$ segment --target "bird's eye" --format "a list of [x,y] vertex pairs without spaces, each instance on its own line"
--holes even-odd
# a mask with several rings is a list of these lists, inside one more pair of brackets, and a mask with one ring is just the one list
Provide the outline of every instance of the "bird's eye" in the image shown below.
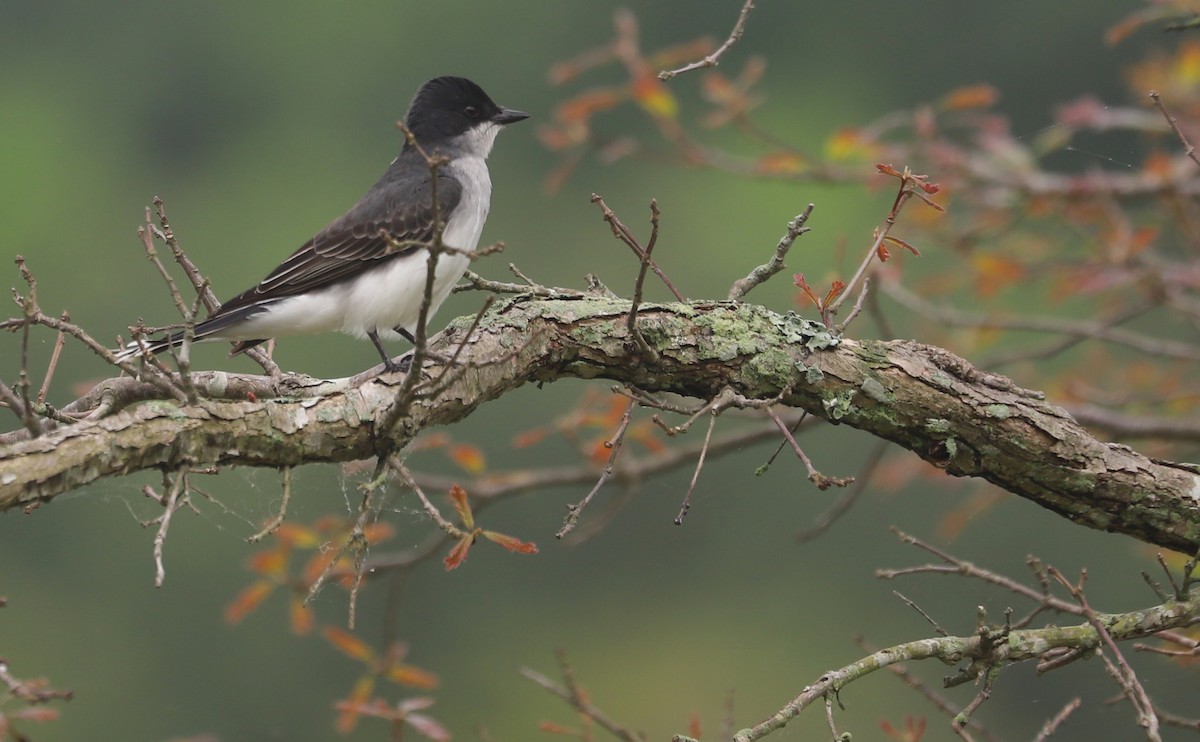
[[468,118],[473,119],[478,118],[480,112],[477,106],[469,105],[464,108],[464,113]]

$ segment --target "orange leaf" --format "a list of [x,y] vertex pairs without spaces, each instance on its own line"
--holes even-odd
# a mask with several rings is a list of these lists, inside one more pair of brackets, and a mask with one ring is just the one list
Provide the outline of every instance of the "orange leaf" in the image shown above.
[[286,552],[278,550],[256,552],[249,559],[248,566],[250,570],[259,574],[272,576],[281,575],[285,572],[287,563],[287,556]]
[[437,675],[412,665],[398,665],[387,670],[386,677],[393,682],[404,685],[425,689],[435,689],[439,683],[439,679]]
[[395,530],[390,524],[379,522],[364,526],[363,533],[364,537],[369,544],[376,544],[391,538],[395,535]]
[[373,676],[365,676],[358,680],[352,690],[349,698],[336,704],[336,708],[342,711],[336,723],[336,730],[343,734],[348,734],[356,727],[360,710],[368,706],[368,700],[373,690],[374,680]]
[[512,552],[528,554],[537,554],[538,550],[535,544],[531,542],[524,542],[514,537],[499,533],[490,531],[483,531],[482,535],[492,541]]
[[912,245],[906,241],[900,238],[888,235],[883,238],[887,241],[897,245],[909,251],[914,255],[919,257],[920,255],[919,251]]
[[338,649],[351,658],[367,663],[375,662],[376,654],[372,648],[359,638],[339,628],[332,626],[326,626],[323,630],[324,637]]
[[702,735],[701,732],[701,728],[699,716],[695,711],[690,716],[688,727],[690,736],[696,739],[700,739]]
[[998,291],[1022,278],[1025,272],[1024,267],[1017,261],[990,253],[978,252],[972,256],[972,262],[976,271],[975,284],[976,289],[981,296],[988,297],[994,296]]
[[249,613],[254,611],[270,594],[275,587],[274,583],[264,580],[259,580],[243,589],[239,594],[225,609],[224,616],[227,623],[235,625],[241,622]]
[[467,493],[459,485],[454,484],[451,489],[449,496],[454,508],[458,514],[461,521],[466,527],[469,530],[474,528],[473,514],[468,501]]
[[299,636],[307,635],[313,629],[313,613],[308,608],[304,606],[303,600],[299,596],[294,596],[289,603],[289,611],[291,628],[293,633]]
[[458,444],[449,448],[448,455],[455,464],[470,474],[480,474],[486,467],[486,461],[482,450],[476,446],[468,444]]
[[666,86],[654,75],[647,72],[638,76],[634,81],[632,87],[632,94],[634,98],[642,108],[651,114],[658,117],[673,118],[677,115],[678,105],[674,97]]
[[993,86],[986,84],[979,84],[955,89],[941,99],[940,105],[943,110],[953,111],[988,107],[994,104],[999,98],[999,91]]
[[549,436],[552,431],[548,428],[537,428],[519,434],[514,437],[512,444],[514,448],[525,448],[537,444]]
[[767,154],[759,158],[755,163],[755,169],[758,173],[767,175],[776,174],[794,174],[803,171],[806,164],[804,158],[797,153],[782,151]]
[[444,564],[447,571],[453,570],[459,566],[465,561],[469,550],[474,541],[475,537],[475,533],[470,533],[463,536],[455,545],[444,559]]
[[300,548],[313,548],[319,544],[320,538],[313,528],[295,523],[285,522],[280,524],[274,533],[275,538],[282,543]]
[[626,98],[620,91],[613,89],[601,89],[584,93],[560,105],[555,112],[555,118],[563,123],[570,124],[585,121],[595,113],[611,109],[619,104]]
[[877,143],[864,135],[861,130],[853,128],[844,128],[834,133],[825,144],[825,151],[828,158],[837,161],[870,159],[874,157],[879,148]]
[[538,727],[540,731],[567,736],[578,736],[578,731],[555,722],[544,721],[539,723]]

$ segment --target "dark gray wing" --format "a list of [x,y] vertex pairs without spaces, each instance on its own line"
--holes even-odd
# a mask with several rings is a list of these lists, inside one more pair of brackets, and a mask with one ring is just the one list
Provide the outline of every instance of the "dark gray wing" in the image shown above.
[[[379,182],[347,213],[330,224],[277,267],[255,287],[227,301],[209,321],[229,312],[330,286],[355,277],[389,260],[401,258],[414,252],[419,246],[405,243],[428,243],[433,240],[435,215],[430,175],[426,169],[422,177],[404,177],[398,161]],[[440,174],[437,181],[438,214],[443,223],[461,199],[461,189],[456,180]]]

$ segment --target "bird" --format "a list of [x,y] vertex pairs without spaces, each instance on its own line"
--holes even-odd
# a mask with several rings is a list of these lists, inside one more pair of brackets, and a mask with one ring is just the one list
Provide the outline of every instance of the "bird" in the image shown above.
[[[380,338],[402,336],[414,343],[428,272],[429,250],[441,226],[441,243],[452,250],[438,255],[427,317],[432,316],[467,269],[489,213],[492,187],[486,160],[501,128],[529,117],[527,113],[497,105],[479,85],[463,77],[445,76],[432,79],[420,86],[405,115],[406,143],[379,180],[344,214],[327,225],[253,287],[227,301],[193,329],[193,341],[233,340],[232,356],[275,337],[339,331],[372,341],[389,373],[407,369],[406,364],[392,361]],[[180,346],[185,339],[182,331],[156,339],[131,341],[116,356],[122,361]],[[441,158],[435,169],[430,166],[432,158]]]

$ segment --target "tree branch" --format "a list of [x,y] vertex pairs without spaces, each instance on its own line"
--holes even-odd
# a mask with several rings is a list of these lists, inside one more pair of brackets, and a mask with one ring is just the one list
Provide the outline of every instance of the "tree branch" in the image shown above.
[[[429,426],[455,424],[481,405],[529,382],[545,383],[564,378],[608,378],[652,393],[669,392],[710,400],[727,388],[749,399],[770,399],[899,444],[954,475],[980,477],[1091,528],[1121,533],[1188,554],[1200,549],[1200,476],[1196,467],[1152,459],[1124,446],[1097,440],[1064,411],[1002,376],[982,372],[948,351],[910,341],[858,341],[834,338],[819,324],[752,305],[706,302],[641,305],[638,325],[660,356],[652,363],[628,341],[628,301],[592,296],[571,299],[514,298],[482,317],[471,345],[463,350],[461,373],[433,395],[417,395],[404,419],[387,431],[377,424],[394,401],[398,379],[369,376],[325,381],[296,377],[281,382],[262,377],[212,372],[192,374],[202,398],[194,406],[166,399],[163,389],[132,380],[108,380],[86,396],[107,413],[69,426],[59,424],[33,440],[25,430],[6,435],[0,451],[0,511],[31,506],[101,478],[151,469],[222,465],[278,467],[369,458],[404,445]],[[430,342],[430,350],[452,352],[475,317],[463,317]],[[511,349],[513,336],[527,339],[517,351]],[[86,411],[74,405],[65,408],[82,416]]]

